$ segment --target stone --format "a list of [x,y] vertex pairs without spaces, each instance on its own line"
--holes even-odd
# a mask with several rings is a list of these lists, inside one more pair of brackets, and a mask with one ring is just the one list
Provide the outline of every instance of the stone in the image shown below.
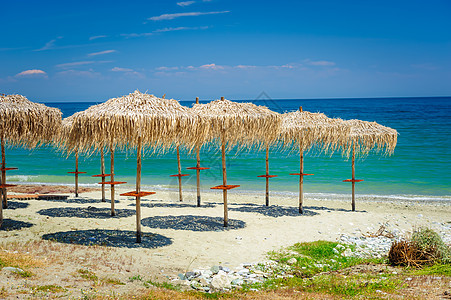
[[220,271],[220,267],[218,266],[212,266],[210,269],[210,271],[213,273],[211,274],[216,274]]
[[194,278],[199,276],[201,274],[197,274],[194,272],[186,272],[185,275],[186,279],[190,280]]
[[222,267],[222,270],[227,273],[229,273],[231,271],[230,268],[226,267]]
[[297,263],[297,259],[293,257],[294,258],[290,258],[287,262],[287,264],[292,265],[296,263]]
[[184,275],[186,274],[180,273],[179,272],[178,277],[180,280],[185,280],[188,278]]
[[13,267],[6,267],[2,268],[2,270],[16,273],[20,273],[25,272],[22,269]]
[[244,269],[246,268],[242,269],[240,271],[236,272],[241,275],[249,274],[249,269]]
[[231,288],[231,282],[227,274],[222,273],[220,274],[214,275],[210,284],[210,288],[214,291],[222,291],[222,290]]

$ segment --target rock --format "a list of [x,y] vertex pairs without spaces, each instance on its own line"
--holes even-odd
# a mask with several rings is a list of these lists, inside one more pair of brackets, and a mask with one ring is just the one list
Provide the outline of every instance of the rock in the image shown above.
[[20,273],[25,272],[22,269],[13,267],[6,267],[2,268],[2,270],[16,273]]
[[218,266],[212,266],[210,269],[210,271],[213,273],[211,274],[216,274],[220,271],[220,267]]
[[185,280],[188,278],[184,275],[186,274],[180,273],[179,272],[178,277],[180,280]]
[[210,284],[210,288],[214,291],[221,291],[227,288],[231,288],[231,282],[227,274],[223,273],[221,273],[214,276],[213,276],[212,280]]
[[294,258],[290,258],[287,262],[287,264],[292,265],[296,263],[297,263],[297,259],[293,257]]
[[232,279],[231,285],[242,285],[244,282],[244,280],[240,278],[238,278],[233,280]]
[[208,279],[202,278],[201,279],[200,277],[199,282],[202,286],[205,286],[209,284],[210,283],[206,280]]
[[192,281],[191,283],[191,287],[194,289],[199,290],[203,290],[203,287],[201,283],[200,285],[200,283],[196,281]]
[[244,269],[246,268],[242,269],[236,273],[240,274],[238,275],[245,275],[249,274],[249,269]]
[[229,273],[231,271],[230,268],[226,267],[222,267],[222,270],[227,273]]
[[194,272],[186,272],[185,275],[186,279],[190,280],[194,278],[199,276],[201,274],[197,274]]

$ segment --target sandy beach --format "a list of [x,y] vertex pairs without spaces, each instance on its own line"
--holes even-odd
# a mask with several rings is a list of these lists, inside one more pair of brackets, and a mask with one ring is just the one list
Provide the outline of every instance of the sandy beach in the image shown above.
[[[350,203],[336,200],[322,201],[305,199],[305,214],[299,215],[297,211],[297,197],[271,196],[271,206],[265,208],[263,195],[239,193],[229,193],[229,217],[231,226],[225,230],[222,224],[223,209],[221,192],[202,193],[202,208],[195,207],[195,194],[184,191],[184,202],[178,201],[178,192],[161,191],[154,195],[142,199],[142,216],[143,244],[136,244],[134,235],[136,218],[133,198],[118,196],[123,190],[117,191],[117,217],[110,217],[110,202],[100,202],[100,191],[83,192],[77,199],[71,193],[67,200],[9,200],[10,208],[4,210],[5,227],[0,232],[0,251],[25,254],[40,262],[39,278],[19,279],[6,272],[0,274],[0,282],[7,282],[7,288],[19,289],[25,285],[54,284],[72,286],[78,279],[75,275],[80,268],[92,269],[100,278],[113,278],[126,283],[130,277],[139,275],[146,279],[161,280],[192,269],[220,265],[235,268],[241,264],[264,261],[266,252],[301,242],[323,240],[336,241],[341,234],[358,235],[376,232],[383,224],[388,229],[407,233],[415,227],[427,226],[444,235],[451,236],[450,206],[442,203],[394,203],[390,201],[370,202],[357,198],[357,212],[350,211]],[[119,285],[114,291],[119,293],[132,291],[137,288],[132,281],[124,285]],[[109,288],[100,286],[99,289],[107,293]],[[105,246],[85,246],[91,243]]]

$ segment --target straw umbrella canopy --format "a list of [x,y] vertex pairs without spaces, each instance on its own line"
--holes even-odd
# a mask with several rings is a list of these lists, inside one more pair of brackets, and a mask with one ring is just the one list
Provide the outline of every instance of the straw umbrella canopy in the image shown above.
[[227,185],[226,160],[225,156],[226,148],[230,149],[239,143],[243,146],[250,146],[255,144],[272,143],[277,137],[281,121],[281,115],[262,106],[258,106],[251,103],[238,103],[227,100],[222,97],[221,100],[216,100],[206,104],[195,104],[192,108],[193,113],[199,115],[203,121],[207,122],[207,126],[203,126],[198,130],[208,131],[208,135],[202,134],[197,135],[205,140],[198,140],[198,146],[211,138],[220,143],[222,155],[223,184],[212,188],[213,189],[220,189],[223,191],[224,211],[224,227],[228,226],[227,195],[227,191],[240,186],[238,185]]
[[298,111],[282,114],[282,123],[280,137],[285,147],[293,147],[299,150],[300,156],[300,173],[292,173],[289,175],[299,175],[299,213],[303,214],[303,180],[304,176],[313,175],[304,173],[304,152],[315,145],[320,146],[324,151],[336,149],[347,137],[350,130],[341,119],[332,119],[321,113],[313,113],[305,111],[300,107]]
[[157,147],[160,151],[171,147],[177,138],[184,135],[187,143],[191,140],[195,140],[192,129],[198,124],[197,119],[189,113],[188,108],[181,106],[176,100],[160,98],[137,91],[125,96],[111,99],[103,103],[92,106],[85,111],[74,114],[73,127],[68,137],[67,144],[70,149],[78,147],[83,151],[88,152],[92,149],[101,149],[108,146],[112,149],[116,147],[137,148],[137,167],[136,190],[122,195],[136,197],[136,210],[137,242],[141,242],[140,205],[141,197],[155,193],[141,191],[141,155],[143,146]]
[[[6,171],[17,168],[6,168],[5,157],[5,143],[12,145],[24,146],[31,149],[43,143],[51,142],[58,134],[61,127],[62,115],[61,111],[56,108],[51,108],[41,104],[32,102],[22,95],[0,95],[0,132],[2,159],[2,165],[1,169],[2,173],[1,180],[1,184],[3,201],[3,207],[7,208],[7,187],[11,185],[6,185]],[[0,205],[0,227],[2,223],[2,205]]]
[[61,150],[67,151],[69,156],[70,152],[74,152],[75,156],[75,170],[66,173],[74,174],[75,180],[75,188],[74,190],[75,194],[75,198],[79,196],[78,190],[79,184],[79,174],[84,174],[87,172],[81,172],[78,167],[79,157],[79,148],[69,149],[67,147],[67,138],[69,135],[72,128],[73,122],[73,115],[62,120],[62,128],[58,138],[55,142],[56,146]]
[[342,151],[346,157],[352,156],[352,179],[343,180],[346,182],[352,182],[352,211],[355,211],[355,183],[363,181],[363,180],[355,178],[355,159],[356,155],[366,156],[370,150],[375,149],[382,152],[387,155],[393,154],[397,141],[398,132],[394,129],[379,124],[375,122],[371,122],[353,119],[345,121],[346,124],[350,129],[348,137],[342,147]]

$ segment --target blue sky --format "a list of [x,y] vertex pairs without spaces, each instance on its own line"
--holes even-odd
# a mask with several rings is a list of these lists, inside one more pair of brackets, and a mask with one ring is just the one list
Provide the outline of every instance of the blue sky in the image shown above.
[[451,96],[451,0],[331,1],[324,0],[274,1],[195,0],[191,1],[52,1],[0,0],[2,9],[2,20],[0,46],[0,93],[17,93],[25,95],[32,101],[102,101],[132,92],[136,89],[181,100],[202,99],[214,99],[223,96],[230,99],[253,99],[264,91],[274,99],[293,98],[398,97],[411,96]]

